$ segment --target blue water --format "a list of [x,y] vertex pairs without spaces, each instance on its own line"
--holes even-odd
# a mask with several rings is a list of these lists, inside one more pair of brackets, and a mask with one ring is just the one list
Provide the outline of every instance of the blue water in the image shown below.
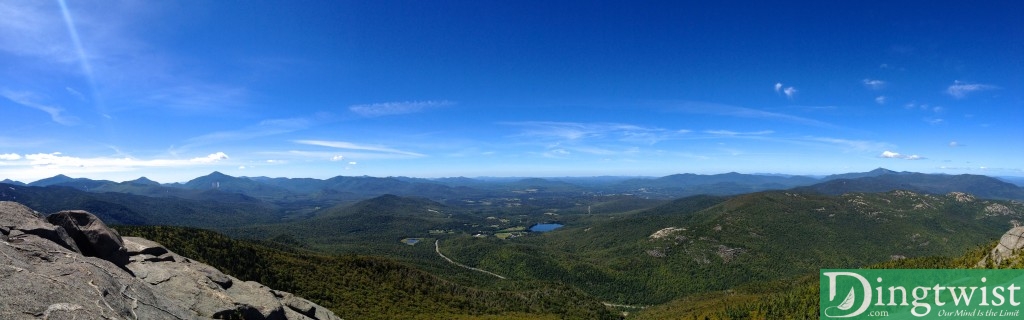
[[546,232],[551,231],[558,228],[563,227],[563,224],[551,223],[546,223],[544,224],[537,224],[528,229],[533,232]]

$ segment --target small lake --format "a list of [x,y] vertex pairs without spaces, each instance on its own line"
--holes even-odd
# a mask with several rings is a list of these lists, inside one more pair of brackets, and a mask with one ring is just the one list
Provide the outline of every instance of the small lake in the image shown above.
[[410,245],[414,245],[421,241],[421,239],[419,238],[404,238],[406,239],[402,239],[401,242]]
[[563,224],[551,223],[546,223],[544,224],[537,224],[528,229],[531,231],[534,232],[546,232],[551,231],[564,226]]

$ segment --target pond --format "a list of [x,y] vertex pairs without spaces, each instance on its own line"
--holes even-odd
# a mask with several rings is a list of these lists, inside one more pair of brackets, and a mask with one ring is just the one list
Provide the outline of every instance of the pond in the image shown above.
[[410,245],[414,245],[422,240],[419,238],[404,238],[406,239],[402,239],[401,242]]
[[563,224],[553,223],[544,223],[542,224],[537,224],[531,227],[529,230],[533,232],[546,232],[551,231],[558,228],[563,227]]

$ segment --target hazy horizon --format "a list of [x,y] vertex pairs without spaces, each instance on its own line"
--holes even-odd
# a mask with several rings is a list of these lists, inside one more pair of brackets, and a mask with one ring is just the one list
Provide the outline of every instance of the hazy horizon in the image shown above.
[[553,2],[541,1],[439,3],[399,1],[290,3],[3,1],[0,12],[19,19],[0,19],[0,152],[0,177],[29,182],[58,174],[121,181],[145,176],[157,181],[179,181],[217,171],[234,176],[330,177],[335,176],[662,176],[677,173],[771,172],[811,176],[879,169],[931,173],[1024,176],[1024,83],[1022,2],[920,3],[806,1],[746,3]]

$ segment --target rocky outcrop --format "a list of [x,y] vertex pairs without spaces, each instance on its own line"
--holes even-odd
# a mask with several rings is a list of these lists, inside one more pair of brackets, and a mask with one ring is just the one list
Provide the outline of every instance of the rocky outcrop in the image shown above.
[[225,274],[212,267],[178,255],[157,243],[141,238],[121,237],[93,215],[84,211],[64,211],[44,219],[41,215],[17,203],[0,201],[0,298],[0,319],[227,319],[339,319],[331,311],[308,300],[249,281],[243,281]]
[[1,232],[10,237],[15,237],[22,234],[28,234],[37,236],[52,242],[74,252],[81,252],[75,242],[63,228],[58,227],[46,222],[40,214],[15,202],[0,201],[0,229]]
[[1000,265],[1005,260],[1011,257],[1022,248],[1024,248],[1024,227],[1014,227],[1002,236],[999,242],[993,250],[984,258],[978,263],[978,266],[984,266],[986,262],[989,262],[996,266]]
[[109,228],[97,217],[85,211],[75,210],[73,211],[62,211],[48,216],[46,220],[53,225],[63,228],[75,242],[83,255],[95,257],[109,261],[119,266],[125,266],[128,262],[128,257],[120,236],[115,230]]

